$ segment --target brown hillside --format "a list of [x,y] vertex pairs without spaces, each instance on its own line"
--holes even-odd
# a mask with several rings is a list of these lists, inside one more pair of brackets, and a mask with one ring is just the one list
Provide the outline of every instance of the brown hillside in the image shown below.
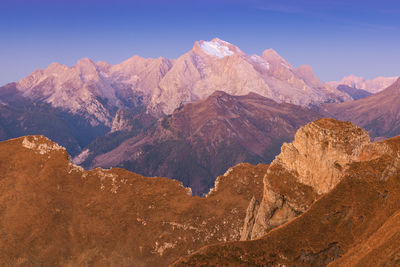
[[120,169],[83,171],[83,169],[70,163],[69,156],[64,149],[42,136],[29,136],[0,142],[0,263],[9,266],[23,265],[32,266],[164,266],[180,256],[186,255],[205,245],[223,241],[238,240],[248,204],[253,197],[260,200],[262,196],[262,179],[268,168],[268,165],[257,165],[241,164],[230,169],[225,175],[218,178],[215,189],[205,198],[195,197],[177,181],[165,178],[148,178]]

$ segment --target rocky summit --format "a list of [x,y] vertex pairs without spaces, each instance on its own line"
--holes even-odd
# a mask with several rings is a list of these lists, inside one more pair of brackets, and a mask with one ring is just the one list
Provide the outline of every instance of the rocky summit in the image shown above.
[[261,236],[270,230],[290,220],[306,211],[310,206],[320,195],[328,193],[340,182],[346,169],[350,163],[356,161],[365,156],[364,150],[373,150],[377,157],[388,149],[384,145],[371,143],[367,132],[349,122],[342,122],[331,119],[321,119],[308,124],[297,131],[293,142],[283,144],[281,152],[272,163],[267,174],[264,178],[264,196],[259,206],[250,204],[248,218],[254,217],[253,223],[245,222],[246,226],[242,235],[242,239],[253,239]]

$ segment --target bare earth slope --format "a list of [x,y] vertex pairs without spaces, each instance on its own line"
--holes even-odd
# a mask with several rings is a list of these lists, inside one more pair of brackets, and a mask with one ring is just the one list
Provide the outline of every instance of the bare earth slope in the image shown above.
[[3,265],[12,266],[20,265],[35,266],[164,266],[180,256],[188,254],[204,245],[224,241],[239,240],[241,228],[248,204],[252,198],[261,200],[262,188],[262,179],[268,168],[266,165],[253,166],[248,164],[240,164],[216,180],[216,188],[205,198],[191,196],[189,189],[183,187],[178,181],[165,178],[148,178],[120,169],[83,171],[83,169],[70,163],[68,155],[64,149],[42,136],[27,136],[0,143],[0,261]]
[[[400,230],[397,226],[400,207],[400,136],[380,143],[368,143],[364,138],[366,132],[356,130],[348,131],[350,125],[330,119],[325,119],[314,122],[326,130],[330,128],[336,131],[344,131],[343,137],[337,136],[336,140],[349,141],[348,145],[355,144],[347,138],[353,137],[353,141],[359,139],[360,143],[347,151],[348,155],[354,157],[346,164],[340,163],[337,170],[339,179],[332,189],[320,195],[312,205],[300,216],[272,230],[258,239],[243,242],[229,242],[205,247],[188,257],[178,260],[174,265],[179,266],[201,265],[282,266],[325,266],[329,264],[340,266],[375,266],[380,265],[395,266],[399,264]],[[270,184],[276,183],[271,176],[274,172],[274,161],[264,179],[264,199],[271,199]],[[327,145],[334,149],[341,146],[341,142],[334,142]],[[288,165],[290,157],[280,154],[285,158],[284,169],[293,165]],[[310,178],[318,173],[317,169],[310,173],[305,173]],[[297,172],[293,172],[294,177],[299,177]],[[307,182],[314,182],[313,178]]]
[[185,186],[190,186],[195,194],[205,193],[213,186],[214,178],[223,173],[230,167],[241,162],[246,162],[254,164],[271,162],[278,153],[282,143],[292,139],[296,130],[305,124],[319,117],[319,115],[307,109],[290,104],[278,103],[254,93],[243,96],[233,96],[223,92],[217,91],[205,100],[195,103],[187,104],[177,110],[170,116],[161,120],[153,127],[132,138],[128,139],[116,148],[106,153],[98,154],[88,151],[87,158],[83,163],[83,167],[122,167],[147,176],[161,176],[175,178],[183,182]]

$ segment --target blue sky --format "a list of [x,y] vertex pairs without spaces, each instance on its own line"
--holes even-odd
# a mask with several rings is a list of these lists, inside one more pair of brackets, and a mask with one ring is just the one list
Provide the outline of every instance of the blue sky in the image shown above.
[[0,7],[0,84],[19,80],[38,68],[44,68],[52,62],[57,62],[71,66],[80,58],[88,57],[95,61],[102,60],[113,64],[118,63],[136,54],[146,57],[160,57],[175,58],[191,49],[195,40],[208,40],[217,37],[237,45],[248,54],[261,54],[264,49],[272,48],[296,67],[303,64],[311,65],[318,77],[324,81],[341,79],[344,75],[353,74],[371,78],[378,76],[400,76],[400,1],[388,0],[373,1],[315,0],[219,0],[197,0],[133,1],[115,0],[111,1],[99,0],[51,0],[2,0]]

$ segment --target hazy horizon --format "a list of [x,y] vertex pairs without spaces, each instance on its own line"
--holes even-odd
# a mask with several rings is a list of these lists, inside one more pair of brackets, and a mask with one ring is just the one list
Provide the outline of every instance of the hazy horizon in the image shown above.
[[0,35],[3,41],[0,45],[1,53],[0,85],[19,80],[37,69],[46,67],[54,61],[71,67],[81,58],[87,57],[95,61],[104,61],[116,65],[132,56],[176,58],[190,50],[196,40],[210,40],[216,37],[236,45],[247,54],[261,54],[264,49],[273,48],[290,63],[296,67],[304,64],[312,66],[316,75],[323,81],[339,80],[344,76],[352,74],[370,79],[379,76],[399,76],[400,58],[398,51],[398,44],[400,40],[400,4],[395,1],[318,1],[314,0],[282,1],[278,3],[274,1],[243,0],[231,1],[186,1],[129,1],[117,0],[112,2],[87,0],[83,1],[49,1],[5,0],[0,11]]

